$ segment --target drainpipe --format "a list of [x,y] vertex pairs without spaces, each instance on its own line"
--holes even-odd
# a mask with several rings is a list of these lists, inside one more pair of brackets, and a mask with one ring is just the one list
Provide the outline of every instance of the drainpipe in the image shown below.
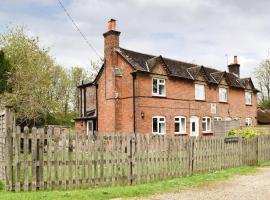
[[132,77],[133,81],[132,80],[133,86],[132,85],[133,89],[133,97],[132,95],[133,99],[133,131],[136,136],[136,115],[135,100],[135,94],[136,96],[135,91],[135,84],[136,74],[134,73],[132,73]]
[[98,84],[96,84],[96,131],[98,131]]

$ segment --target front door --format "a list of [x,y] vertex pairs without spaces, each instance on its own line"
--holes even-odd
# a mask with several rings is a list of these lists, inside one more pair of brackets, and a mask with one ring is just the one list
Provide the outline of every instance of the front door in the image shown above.
[[94,131],[94,125],[92,120],[88,121],[87,122],[87,135],[93,135]]
[[197,137],[199,136],[199,118],[196,116],[191,116],[190,121],[190,136]]

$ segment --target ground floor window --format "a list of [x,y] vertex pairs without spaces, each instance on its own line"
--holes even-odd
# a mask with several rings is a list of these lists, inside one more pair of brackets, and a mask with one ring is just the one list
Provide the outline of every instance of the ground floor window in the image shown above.
[[222,117],[214,117],[214,121],[222,121]]
[[211,132],[211,118],[209,117],[203,117],[202,120],[202,124],[203,132]]
[[165,117],[161,116],[154,116],[152,119],[152,132],[155,134],[165,134],[166,130]]
[[176,116],[174,119],[175,133],[178,134],[185,134],[186,132],[186,117],[182,116]]
[[252,126],[252,118],[246,118],[245,121],[245,125],[248,126]]

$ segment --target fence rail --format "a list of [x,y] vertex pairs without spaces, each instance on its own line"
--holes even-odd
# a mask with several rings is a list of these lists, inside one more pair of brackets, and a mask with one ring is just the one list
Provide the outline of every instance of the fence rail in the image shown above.
[[143,135],[139,134],[135,135],[107,135],[89,136],[72,131],[68,129],[62,129],[56,132],[53,128],[47,130],[34,128],[30,130],[25,127],[23,131],[18,126],[16,130],[7,135],[6,142],[7,157],[6,164],[6,186],[7,190],[24,191],[33,191],[47,189],[58,189],[89,188],[101,186],[109,186],[133,184],[148,182],[155,180],[161,180],[174,177],[185,176],[244,165],[253,165],[259,162],[270,161],[270,135],[261,136],[250,139],[244,139],[238,138],[229,140],[222,137],[208,137],[196,138],[181,136],[163,136]]

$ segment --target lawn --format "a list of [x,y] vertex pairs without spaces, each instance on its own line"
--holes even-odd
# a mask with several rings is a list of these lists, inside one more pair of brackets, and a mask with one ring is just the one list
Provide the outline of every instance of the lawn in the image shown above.
[[88,190],[57,191],[28,192],[15,193],[3,191],[0,192],[0,200],[43,200],[81,200],[92,199],[99,200],[122,197],[147,196],[156,193],[169,192],[188,187],[197,186],[215,181],[219,181],[224,180],[236,175],[243,175],[255,173],[257,172],[257,168],[245,166],[244,167],[232,168],[214,172],[212,173],[196,175],[188,177],[184,177],[163,181],[154,182],[150,183],[137,185],[133,186],[120,186],[116,187],[100,188]]

